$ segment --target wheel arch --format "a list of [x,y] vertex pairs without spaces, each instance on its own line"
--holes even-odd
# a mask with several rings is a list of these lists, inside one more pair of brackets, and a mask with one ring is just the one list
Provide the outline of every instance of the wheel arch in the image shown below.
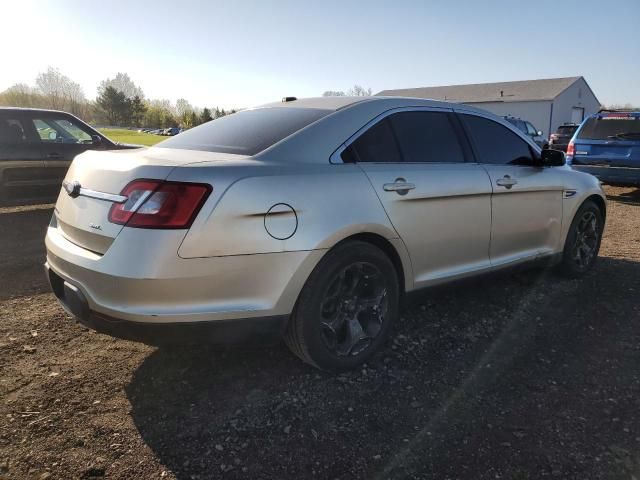
[[603,218],[603,220],[606,220],[606,203],[604,199],[601,195],[593,194],[584,199],[586,200],[582,202],[581,206],[582,205],[588,201],[592,201],[598,207],[602,214]]
[[[407,269],[403,263],[403,261],[395,245],[389,240],[378,234],[369,232],[361,232],[347,237],[335,244],[332,248],[336,248],[338,246],[351,241],[361,241],[372,245],[383,251],[387,257],[391,260],[397,273],[398,277],[401,297],[404,298],[407,286]],[[408,271],[411,271],[410,266],[409,267]]]

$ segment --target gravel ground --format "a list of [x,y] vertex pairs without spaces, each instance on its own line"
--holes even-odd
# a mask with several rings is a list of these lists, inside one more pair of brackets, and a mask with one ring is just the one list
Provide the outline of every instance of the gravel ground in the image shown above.
[[405,312],[388,347],[363,369],[337,376],[320,373],[302,364],[282,346],[265,349],[157,349],[100,335],[73,324],[47,290],[41,267],[44,257],[42,239],[52,209],[47,206],[0,210],[0,478],[15,479],[163,478],[170,479],[243,478],[470,478],[513,479],[564,478],[640,479],[640,190],[607,188],[610,199],[606,233],[597,267],[582,280],[565,280],[543,270],[495,275],[427,291]]

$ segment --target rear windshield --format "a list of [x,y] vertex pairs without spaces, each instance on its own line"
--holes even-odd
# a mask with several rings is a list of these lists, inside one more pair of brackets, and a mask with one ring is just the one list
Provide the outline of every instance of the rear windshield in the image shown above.
[[558,135],[559,134],[566,135],[571,135],[576,132],[577,126],[559,126],[557,130]]
[[332,112],[333,110],[283,107],[263,108],[243,111],[220,118],[194,128],[185,131],[156,145],[156,147],[217,152],[247,155],[253,155],[271,146],[288,136]]
[[640,140],[640,117],[619,117],[600,117],[589,118],[579,133],[578,138],[583,139],[604,140],[609,139],[636,140]]

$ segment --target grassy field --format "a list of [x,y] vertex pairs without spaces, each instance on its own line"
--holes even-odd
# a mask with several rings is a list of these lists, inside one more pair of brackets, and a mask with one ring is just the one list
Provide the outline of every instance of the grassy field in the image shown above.
[[136,131],[124,129],[112,129],[109,128],[105,129],[99,129],[99,131],[113,141],[123,143],[138,144],[140,145],[151,146],[159,142],[168,138],[168,137],[145,133],[141,133]]

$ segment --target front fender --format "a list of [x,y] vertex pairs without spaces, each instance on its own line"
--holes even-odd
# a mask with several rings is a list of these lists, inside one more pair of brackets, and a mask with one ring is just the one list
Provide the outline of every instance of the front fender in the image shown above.
[[[563,218],[561,236],[561,244],[558,251],[562,251],[572,222],[578,210],[586,200],[594,196],[600,198],[605,206],[605,212],[602,213],[606,215],[606,196],[597,178],[591,175],[573,170],[567,169],[565,185],[566,185],[563,201]],[[571,192],[576,192],[572,196]]]

